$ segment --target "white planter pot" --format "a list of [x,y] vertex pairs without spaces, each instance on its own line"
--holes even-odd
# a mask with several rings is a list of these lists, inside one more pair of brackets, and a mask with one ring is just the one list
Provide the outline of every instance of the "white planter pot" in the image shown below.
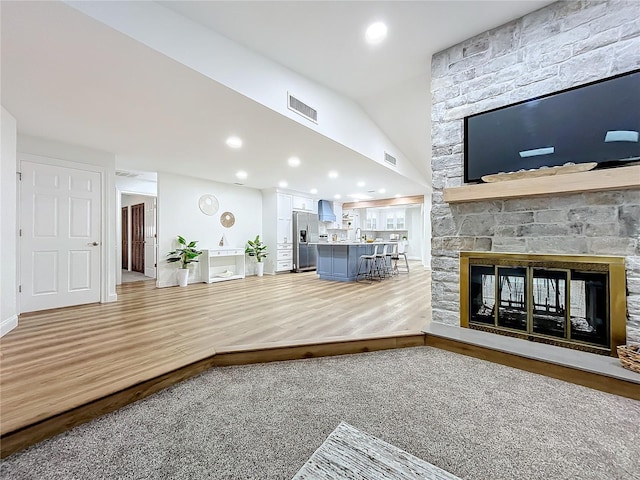
[[264,272],[264,263],[262,262],[258,262],[257,265],[257,276],[262,277]]
[[181,287],[186,287],[188,283],[189,269],[185,269],[179,268],[176,273],[178,285]]

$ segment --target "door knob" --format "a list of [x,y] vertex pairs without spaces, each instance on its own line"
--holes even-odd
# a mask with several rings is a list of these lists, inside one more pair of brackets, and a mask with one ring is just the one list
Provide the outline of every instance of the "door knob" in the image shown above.
[[94,241],[94,242],[89,243],[86,245],[93,246],[98,246],[99,244],[99,243]]

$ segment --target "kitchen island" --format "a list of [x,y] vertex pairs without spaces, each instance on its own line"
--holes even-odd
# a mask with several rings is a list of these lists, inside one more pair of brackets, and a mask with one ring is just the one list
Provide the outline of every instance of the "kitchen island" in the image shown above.
[[343,281],[355,281],[357,276],[358,264],[361,255],[368,255],[373,253],[374,246],[378,245],[378,253],[382,252],[383,244],[388,242],[365,243],[361,242],[321,242],[319,243],[314,243],[317,247],[317,273],[320,279],[326,280]]

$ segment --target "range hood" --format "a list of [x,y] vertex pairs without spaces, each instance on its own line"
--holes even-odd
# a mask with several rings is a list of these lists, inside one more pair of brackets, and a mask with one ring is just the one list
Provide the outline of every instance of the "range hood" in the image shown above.
[[332,205],[330,201],[324,200],[318,200],[318,217],[319,221],[326,222],[336,222],[336,217],[332,209]]

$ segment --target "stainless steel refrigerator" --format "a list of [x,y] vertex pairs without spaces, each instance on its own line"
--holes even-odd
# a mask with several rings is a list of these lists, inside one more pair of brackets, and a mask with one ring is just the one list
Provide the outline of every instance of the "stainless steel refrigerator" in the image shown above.
[[298,272],[315,270],[317,265],[317,245],[310,243],[317,243],[319,239],[318,228],[318,218],[317,214],[301,212],[293,212],[293,235],[294,239],[293,250],[293,271]]

